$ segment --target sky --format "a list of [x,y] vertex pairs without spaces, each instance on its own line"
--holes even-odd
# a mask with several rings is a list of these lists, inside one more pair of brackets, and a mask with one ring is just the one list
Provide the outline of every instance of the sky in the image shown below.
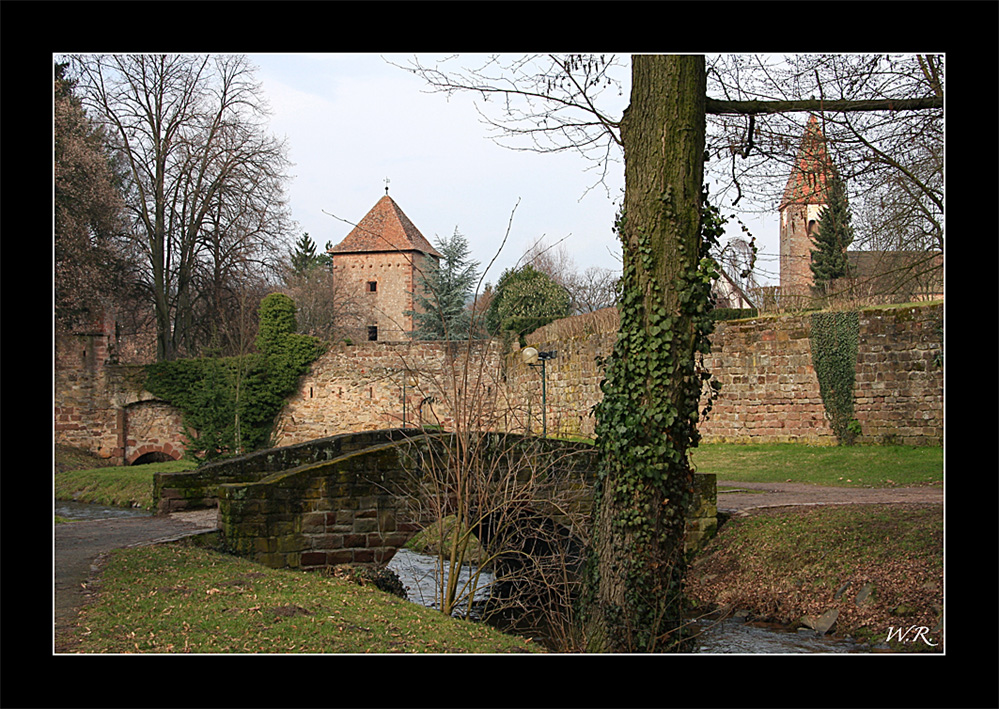
[[[484,281],[493,283],[536,242],[562,243],[579,271],[591,266],[620,269],[620,245],[612,230],[624,183],[622,162],[613,164],[605,185],[599,185],[591,162],[574,153],[542,154],[503,147],[492,141],[470,95],[447,96],[431,92],[422,79],[398,67],[412,59],[409,55],[373,54],[249,54],[271,113],[270,132],[287,140],[291,162],[288,200],[299,232],[307,232],[319,248],[340,242],[389,189],[388,193],[431,243],[458,231],[468,240],[472,259],[479,262]],[[761,251],[762,283],[776,283],[778,246],[777,217],[747,221]],[[627,102],[627,90],[619,106],[611,108],[617,118]],[[740,232],[737,225],[728,227],[732,236]]]

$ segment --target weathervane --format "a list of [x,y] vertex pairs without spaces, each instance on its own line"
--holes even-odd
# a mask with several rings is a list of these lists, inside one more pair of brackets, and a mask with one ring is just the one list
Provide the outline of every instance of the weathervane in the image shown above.
[[384,181],[386,186],[385,187],[385,192],[387,196],[389,192],[389,184],[390,180],[386,177]]

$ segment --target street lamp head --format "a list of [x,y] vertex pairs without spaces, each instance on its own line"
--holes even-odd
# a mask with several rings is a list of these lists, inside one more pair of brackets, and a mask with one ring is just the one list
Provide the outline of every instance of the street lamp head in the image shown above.
[[531,365],[537,362],[539,357],[539,353],[537,349],[533,347],[527,347],[521,351],[522,360],[523,360],[525,364]]

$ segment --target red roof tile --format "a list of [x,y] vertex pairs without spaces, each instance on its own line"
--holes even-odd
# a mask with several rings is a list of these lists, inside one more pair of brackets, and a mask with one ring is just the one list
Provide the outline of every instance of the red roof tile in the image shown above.
[[813,115],[809,120],[802,138],[795,164],[790,174],[780,206],[780,210],[790,203],[801,204],[824,204],[828,203],[827,192],[827,177],[835,175],[835,168],[827,152],[825,139],[816,117]]
[[362,253],[396,251],[417,251],[440,257],[440,255],[387,193],[376,204],[368,213],[342,241],[331,249],[329,253]]

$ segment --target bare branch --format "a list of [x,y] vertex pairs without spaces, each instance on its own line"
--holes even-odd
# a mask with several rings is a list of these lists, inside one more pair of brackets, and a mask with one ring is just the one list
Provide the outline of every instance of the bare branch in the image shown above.
[[913,111],[937,108],[943,108],[943,97],[933,97],[932,98],[860,100],[833,100],[823,101],[814,99],[781,101],[728,101],[708,98],[706,102],[706,113],[715,115],[736,114],[769,114],[799,112],[882,112]]

